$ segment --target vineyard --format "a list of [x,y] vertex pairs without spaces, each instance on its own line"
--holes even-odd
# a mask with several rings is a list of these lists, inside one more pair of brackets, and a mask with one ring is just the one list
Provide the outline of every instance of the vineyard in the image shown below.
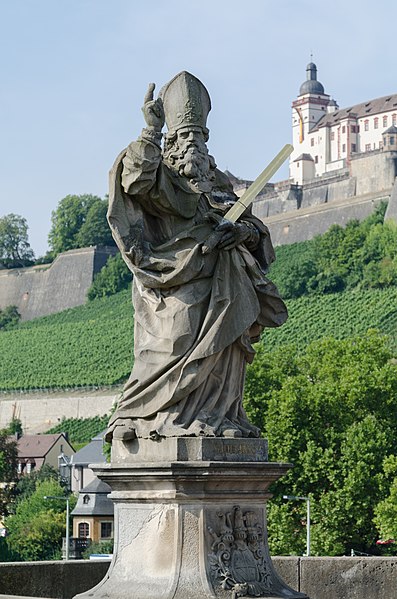
[[[113,385],[126,379],[131,371],[133,346],[133,316],[130,293],[128,289],[112,296],[95,300],[83,306],[21,324],[16,329],[0,332],[0,391],[54,388],[60,389],[77,387]],[[305,296],[287,302],[290,317],[286,324],[278,329],[267,329],[262,342],[270,348],[288,343],[295,343],[302,348],[311,341],[326,336],[340,338],[363,333],[370,328],[376,328],[390,336],[393,349],[397,352],[397,287],[381,290],[356,290],[335,294]]]
[[68,419],[64,420],[54,427],[46,431],[46,434],[60,433],[64,432],[68,433],[70,442],[75,448],[79,445],[89,443],[93,437],[105,430],[109,419],[109,415],[105,415],[103,416],[97,416],[90,418]]
[[124,291],[111,297],[98,299],[76,308],[21,324],[18,328],[0,333],[0,386],[1,390],[19,389],[24,390],[46,388],[60,389],[94,385],[99,386],[112,385],[124,379],[131,370],[133,345],[133,315],[130,292]]
[[289,313],[289,318],[285,325],[278,329],[267,329],[264,334],[263,343],[270,348],[290,343],[296,344],[302,348],[312,341],[328,335],[340,339],[366,332],[370,328],[376,329],[390,336],[390,341],[393,349],[397,354],[397,287],[392,287],[384,290],[357,290],[334,294],[327,294],[320,296],[306,296],[287,302]]

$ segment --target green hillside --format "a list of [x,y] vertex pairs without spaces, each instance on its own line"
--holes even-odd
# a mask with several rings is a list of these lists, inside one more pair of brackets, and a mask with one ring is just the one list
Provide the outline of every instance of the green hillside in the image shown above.
[[[133,345],[133,321],[130,291],[126,290],[110,297],[95,300],[83,306],[25,323],[12,330],[0,332],[0,390],[24,390],[42,388],[63,388],[85,386],[105,386],[115,384],[127,378],[131,370]],[[375,328],[390,335],[393,349],[397,354],[397,286],[381,290],[356,290],[333,294],[305,296],[287,302],[290,316],[288,322],[279,329],[265,331],[264,342],[268,349],[288,343],[295,343],[302,348],[311,341],[326,336],[341,338],[365,332],[368,328]]]
[[131,302],[131,292],[127,290],[116,295],[95,300],[82,306],[49,316],[24,323],[9,331],[0,332],[0,390],[50,388],[63,388],[83,386],[104,386],[114,384],[124,379],[131,369],[133,345],[133,314]]

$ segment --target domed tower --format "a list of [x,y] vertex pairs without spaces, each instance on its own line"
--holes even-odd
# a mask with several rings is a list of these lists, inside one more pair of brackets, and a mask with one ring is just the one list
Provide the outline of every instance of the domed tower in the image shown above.
[[297,171],[303,165],[296,166],[297,158],[303,156],[311,156],[314,164],[318,164],[320,157],[319,153],[314,151],[314,139],[309,135],[323,116],[327,113],[330,102],[330,96],[324,92],[324,87],[317,79],[317,66],[311,61],[306,68],[306,79],[300,87],[298,98],[292,102],[292,118],[293,140],[294,151],[291,155],[290,160],[290,177],[294,179],[297,183],[302,183],[302,172]]

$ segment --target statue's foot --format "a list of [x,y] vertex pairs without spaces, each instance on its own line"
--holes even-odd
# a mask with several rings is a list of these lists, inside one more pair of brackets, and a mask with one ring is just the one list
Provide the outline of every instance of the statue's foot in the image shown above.
[[110,443],[114,440],[119,440],[124,442],[133,440],[136,438],[136,434],[132,419],[127,419],[119,418],[107,429],[105,436],[105,441]]
[[241,438],[242,436],[242,432],[238,428],[230,427],[226,427],[221,431],[221,435],[222,437],[231,438]]

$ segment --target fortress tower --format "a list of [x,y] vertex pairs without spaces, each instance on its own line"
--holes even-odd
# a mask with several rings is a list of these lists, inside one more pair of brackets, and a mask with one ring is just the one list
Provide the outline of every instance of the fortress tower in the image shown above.
[[[307,66],[306,71],[307,78],[300,87],[298,98],[292,102],[292,126],[294,151],[290,158],[290,176],[296,183],[300,184],[315,177],[319,169],[323,170],[327,152],[318,152],[318,141],[311,133],[326,112],[331,112],[337,109],[337,104],[324,91],[324,87],[317,79],[317,66],[311,61]],[[325,148],[329,140],[325,139]]]

